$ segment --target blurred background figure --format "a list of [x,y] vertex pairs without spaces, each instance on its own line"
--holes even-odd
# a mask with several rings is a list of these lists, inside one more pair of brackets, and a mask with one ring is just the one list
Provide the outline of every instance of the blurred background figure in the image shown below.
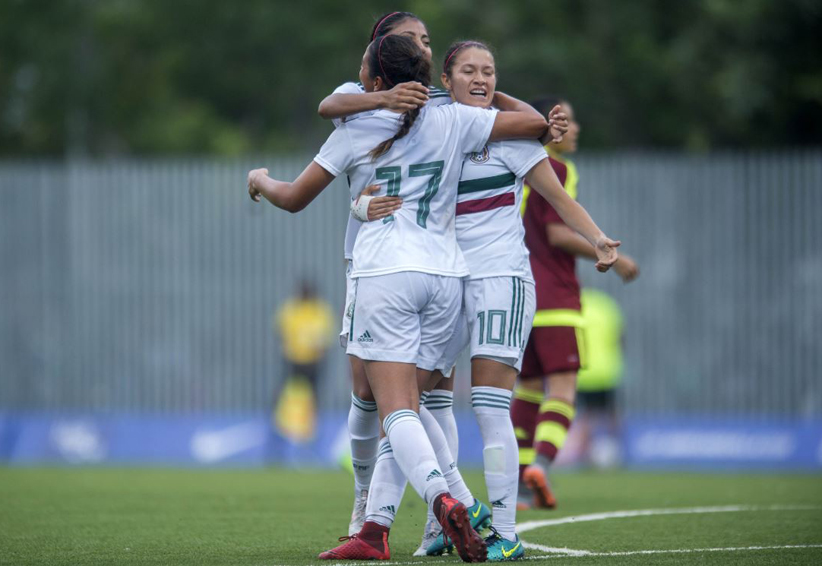
[[[617,389],[621,380],[624,368],[622,345],[624,324],[622,312],[616,301],[605,292],[587,286],[581,292],[581,308],[582,320],[585,330],[585,364],[577,374],[577,399],[579,412],[576,420],[581,460],[597,467],[613,467],[621,462],[620,431],[617,398]],[[569,438],[569,449],[574,436],[573,432]]]
[[321,364],[334,337],[331,306],[317,294],[312,283],[306,279],[301,282],[298,295],[285,301],[274,314],[274,331],[281,343],[285,368],[281,385],[274,398],[273,423],[280,434],[293,442],[308,442],[314,438],[316,426],[316,400],[317,382]]

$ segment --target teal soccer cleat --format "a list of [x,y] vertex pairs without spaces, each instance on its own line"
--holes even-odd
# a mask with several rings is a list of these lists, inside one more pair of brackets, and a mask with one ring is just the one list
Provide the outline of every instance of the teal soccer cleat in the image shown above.
[[500,561],[509,561],[523,559],[525,555],[523,546],[517,534],[514,541],[504,539],[497,531],[492,528],[492,534],[488,536],[485,540],[487,547],[487,562]]
[[[479,534],[491,525],[491,510],[479,500],[475,498],[475,504],[467,509],[472,528]],[[450,553],[453,549],[453,544],[440,533],[430,544],[425,551],[426,555],[431,556],[439,556],[446,552]]]

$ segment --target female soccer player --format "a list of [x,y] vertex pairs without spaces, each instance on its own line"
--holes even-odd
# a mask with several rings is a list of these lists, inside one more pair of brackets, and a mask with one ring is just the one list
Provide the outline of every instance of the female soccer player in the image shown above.
[[[463,561],[485,560],[485,543],[470,527],[466,507],[452,498],[418,414],[418,381],[429,378],[455,325],[461,299],[460,278],[468,273],[454,234],[455,197],[463,155],[479,151],[487,141],[517,137],[537,138],[547,130],[547,121],[536,112],[500,112],[459,105],[446,105],[401,113],[383,110],[343,123],[331,136],[314,160],[292,184],[271,179],[263,168],[249,172],[249,195],[257,202],[262,196],[278,207],[295,212],[307,206],[337,175],[347,173],[354,188],[385,181],[388,195],[403,197],[403,208],[381,221],[364,224],[358,233],[353,252],[352,277],[358,279],[356,293],[365,300],[355,301],[347,351],[365,361],[366,373],[387,438],[385,449],[393,451],[397,471],[405,476],[434,511],[448,537],[453,540]],[[411,39],[389,34],[373,41],[365,53],[360,78],[367,91],[379,91],[410,80],[430,85],[430,64]],[[388,558],[388,525],[367,520],[360,532],[338,548],[320,555],[324,558]]]
[[[354,355],[349,355],[353,381],[352,399],[348,421],[354,477],[355,498],[349,527],[349,536],[361,531],[366,516],[371,482],[377,469],[378,447],[380,428],[373,396],[368,383],[362,361]],[[336,127],[347,119],[371,113],[381,108],[405,112],[416,109],[424,105],[431,107],[452,102],[447,92],[412,81],[398,84],[389,90],[366,92],[363,83],[346,83],[339,87],[320,104],[319,112],[321,116],[332,119]],[[431,412],[424,408],[420,409],[420,417],[437,455],[452,493],[470,509],[473,525],[478,526],[489,521],[490,512],[486,506],[474,499],[464,482],[456,465],[456,426],[452,413],[444,407]],[[393,12],[380,17],[371,31],[370,40],[386,35],[401,35],[414,41],[430,63],[432,56],[427,29],[422,21],[411,12]],[[361,222],[349,216],[345,239],[346,277],[346,300],[340,337],[341,345],[346,348],[353,313],[356,282],[350,275],[353,248]],[[366,206],[366,219],[379,220],[393,213],[402,201],[399,197],[383,196],[369,197],[378,187],[368,187],[360,201],[364,203],[371,199]],[[375,480],[375,489],[386,489],[379,473]],[[436,537],[440,532],[439,523],[433,520],[437,531],[429,531],[429,538]],[[396,513],[397,506],[381,506],[392,510],[384,513]],[[390,454],[384,452],[381,458],[390,458]],[[404,484],[394,489],[404,490]]]
[[[520,449],[521,507],[553,508],[557,503],[547,480],[547,470],[562,447],[575,414],[576,380],[583,359],[584,332],[580,310],[580,287],[575,274],[575,257],[596,259],[595,250],[556,214],[554,203],[532,196],[527,199],[524,217],[526,243],[531,251],[531,263],[537,284],[537,310],[533,331],[527,344],[520,382],[514,395],[511,417],[517,430]],[[567,101],[556,98],[547,98],[536,102],[537,109],[543,112],[559,103],[569,117],[569,130],[561,143],[545,146],[551,156],[550,161],[570,198],[576,198],[578,174],[575,165],[565,156],[576,151],[580,128],[574,117],[573,109]],[[626,282],[632,281],[639,273],[637,265],[628,255],[621,255],[613,270]],[[549,399],[544,400],[546,381]]]
[[[534,314],[535,292],[519,210],[525,181],[554,205],[564,219],[590,242],[599,261],[596,267],[605,272],[615,259],[614,249],[619,243],[608,240],[581,206],[565,193],[548,161],[548,155],[536,140],[490,141],[481,151],[472,154],[465,159],[458,187],[458,203],[456,209],[456,236],[471,273],[464,281],[464,317],[438,368],[450,369],[459,353],[470,343],[472,374],[472,404],[483,436],[486,487],[493,509],[493,533],[486,539],[489,561],[512,560],[525,554],[515,532],[518,457],[516,440],[509,414],[510,400]],[[486,45],[475,41],[454,43],[446,54],[442,82],[457,103],[488,109],[494,100],[496,81],[494,58]],[[428,548],[428,555],[442,552],[442,538]]]

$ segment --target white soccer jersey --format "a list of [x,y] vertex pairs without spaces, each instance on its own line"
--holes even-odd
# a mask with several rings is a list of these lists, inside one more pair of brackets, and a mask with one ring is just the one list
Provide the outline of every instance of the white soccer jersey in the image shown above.
[[[430,85],[429,90],[429,99],[425,107],[438,106],[442,104],[447,104],[452,102],[450,95],[447,91]],[[335,89],[332,94],[364,94],[365,90],[361,82],[346,82]],[[376,110],[371,110],[344,117],[331,119],[334,126],[338,127],[343,123],[361,116],[373,114]]]
[[[349,215],[346,231],[344,249],[344,258],[350,260],[353,258],[353,249],[359,229],[362,222]],[[431,86],[429,89],[429,99],[425,106],[427,108],[451,103],[452,99],[447,91]],[[334,90],[333,94],[362,94],[366,92],[361,83],[348,82],[341,85]],[[359,113],[345,117],[332,119],[334,126],[337,127],[346,122],[364,116],[372,115],[375,111],[373,110]],[[352,199],[356,197],[366,186],[362,186],[355,192],[352,191]]]
[[438,275],[462,277],[469,273],[456,239],[455,224],[456,193],[465,154],[482,151],[492,130],[497,111],[454,104],[423,108],[408,134],[395,142],[387,153],[373,161],[367,153],[385,140],[394,136],[400,126],[403,115],[384,109],[346,122],[334,131],[315,158],[318,164],[335,176],[348,174],[352,199],[365,187],[372,184],[385,185],[385,194],[403,197],[403,206],[389,218],[361,225],[354,245],[352,278],[365,277],[407,271],[417,271]]
[[514,276],[533,282],[529,259],[529,253],[524,242],[524,229],[520,215],[523,190],[523,178],[536,164],[549,157],[543,148],[536,140],[510,140],[489,143],[479,152],[466,156],[458,188],[458,202],[456,210],[456,226],[458,242],[469,267],[471,279],[504,276]]

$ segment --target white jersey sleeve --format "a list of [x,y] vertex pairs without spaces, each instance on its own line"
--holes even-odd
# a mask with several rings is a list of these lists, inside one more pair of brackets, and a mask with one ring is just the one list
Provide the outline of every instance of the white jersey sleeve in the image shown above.
[[456,103],[441,106],[447,111],[454,124],[456,134],[459,140],[459,146],[463,153],[469,153],[480,152],[486,145],[494,124],[498,110],[474,107]]
[[[361,83],[346,82],[336,88],[332,94],[363,94],[365,91]],[[336,129],[347,120],[359,115],[360,114],[355,114],[355,115],[337,118],[333,118],[332,121]]]
[[517,177],[523,177],[537,164],[541,161],[549,157],[543,146],[537,140],[506,140],[501,143],[501,158],[503,162],[512,173]]
[[336,177],[341,175],[354,163],[354,158],[347,128],[342,125],[331,134],[314,159],[314,161],[331,174]]

